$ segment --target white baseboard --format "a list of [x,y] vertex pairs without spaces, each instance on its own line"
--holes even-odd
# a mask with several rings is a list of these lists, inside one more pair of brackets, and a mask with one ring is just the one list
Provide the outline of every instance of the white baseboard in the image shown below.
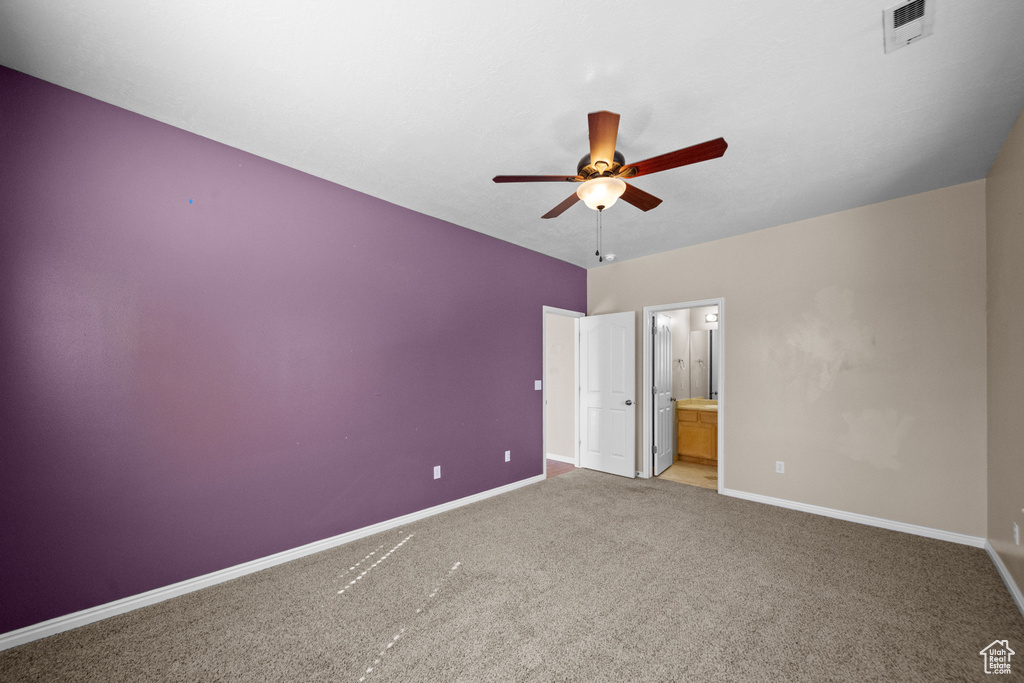
[[556,454],[550,453],[546,453],[546,458],[552,460],[566,463],[575,465],[575,458],[571,456],[564,456]]
[[721,489],[720,494],[752,501],[839,519],[867,525],[980,548],[984,548],[987,542],[985,538],[937,529],[901,522],[802,503],[729,489]]
[[1024,615],[1024,596],[997,552],[988,540],[986,539],[984,547],[995,566],[999,574],[1009,591],[1022,615]]
[[544,474],[442,504],[299,547],[201,576],[32,625],[0,635],[0,651],[85,625],[214,585],[348,543],[364,537],[400,526],[544,480]]

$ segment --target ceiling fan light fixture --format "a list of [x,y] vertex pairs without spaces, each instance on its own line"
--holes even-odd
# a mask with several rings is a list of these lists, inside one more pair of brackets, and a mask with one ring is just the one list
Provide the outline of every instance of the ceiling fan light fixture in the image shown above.
[[575,193],[589,208],[596,210],[603,210],[612,206],[625,191],[626,183],[618,178],[604,176],[592,179],[582,183]]

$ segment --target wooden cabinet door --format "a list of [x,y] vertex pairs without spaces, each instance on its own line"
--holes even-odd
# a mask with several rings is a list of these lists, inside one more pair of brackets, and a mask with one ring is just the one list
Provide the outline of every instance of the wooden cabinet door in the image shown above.
[[682,460],[707,464],[717,464],[717,414],[713,412],[681,409],[677,411],[677,451]]

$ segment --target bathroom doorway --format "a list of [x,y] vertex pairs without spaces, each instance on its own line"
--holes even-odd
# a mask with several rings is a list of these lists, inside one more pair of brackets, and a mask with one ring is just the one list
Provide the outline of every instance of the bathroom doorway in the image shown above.
[[[720,491],[724,486],[724,450],[721,436],[724,413],[724,298],[645,307],[643,311],[643,396],[651,398],[644,403],[642,422],[643,477],[658,476],[670,480]],[[666,457],[666,449],[670,449],[671,457]]]

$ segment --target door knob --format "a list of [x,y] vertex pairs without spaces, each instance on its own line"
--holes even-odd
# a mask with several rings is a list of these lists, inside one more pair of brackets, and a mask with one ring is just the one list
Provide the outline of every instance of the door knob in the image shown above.
[[626,405],[628,406],[633,404],[632,400],[627,399],[625,402]]

